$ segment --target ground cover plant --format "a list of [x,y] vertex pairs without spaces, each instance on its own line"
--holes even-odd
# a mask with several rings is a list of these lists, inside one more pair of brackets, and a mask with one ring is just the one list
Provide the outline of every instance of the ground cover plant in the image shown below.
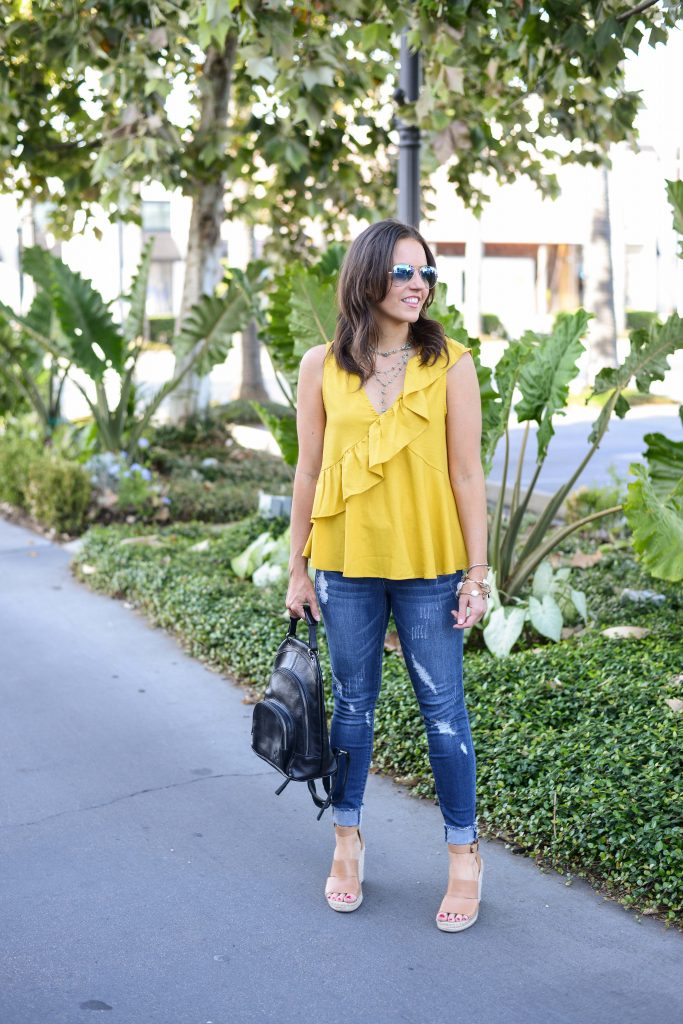
[[[584,875],[603,892],[641,911],[683,925],[683,816],[681,809],[683,694],[680,587],[651,578],[636,561],[627,539],[605,532],[601,536],[580,534],[566,541],[554,557],[579,567],[589,610],[588,623],[557,645],[530,633],[527,648],[498,661],[486,649],[466,651],[466,687],[478,761],[479,820],[483,834],[505,838],[559,871]],[[132,602],[160,626],[176,632],[191,653],[251,685],[256,694],[265,687],[273,652],[287,625],[282,585],[261,589],[232,575],[230,561],[266,529],[280,533],[288,524],[252,518],[220,528],[191,523],[169,528],[123,526],[91,529],[75,562],[75,572],[97,589]],[[390,642],[386,655],[384,685],[377,716],[374,768],[394,775],[421,797],[434,798],[421,722],[400,652]],[[622,591],[653,589],[653,582],[664,602],[632,601]],[[636,627],[636,633],[622,640],[602,634],[605,627]],[[323,630],[322,657],[327,679],[329,670]]]

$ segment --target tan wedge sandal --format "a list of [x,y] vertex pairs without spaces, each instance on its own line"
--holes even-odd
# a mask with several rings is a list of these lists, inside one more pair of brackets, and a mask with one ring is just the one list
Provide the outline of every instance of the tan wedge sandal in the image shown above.
[[[340,858],[335,855],[330,873],[325,886],[325,893],[328,905],[334,910],[340,912],[353,912],[361,905],[363,899],[362,886],[364,874],[365,843],[359,828],[357,834],[361,844],[359,858]],[[355,838],[353,832],[346,835],[336,835],[338,847],[351,844]],[[344,897],[341,899],[333,899],[335,895]],[[348,896],[354,896],[357,898],[349,900]],[[344,840],[352,841],[345,845]]]
[[[456,932],[471,927],[478,919],[484,865],[479,853],[479,840],[471,843],[460,845],[448,844],[449,866],[452,858],[463,855],[470,856],[471,878],[454,878],[449,869],[449,877],[447,893],[444,897],[436,917],[436,925],[441,931]],[[448,920],[448,915],[468,916],[463,921]],[[465,901],[470,904],[471,909],[464,909]]]

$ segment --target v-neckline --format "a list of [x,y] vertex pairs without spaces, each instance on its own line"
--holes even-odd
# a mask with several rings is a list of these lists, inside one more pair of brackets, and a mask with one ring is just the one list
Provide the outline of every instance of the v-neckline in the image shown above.
[[378,419],[384,416],[393,409],[398,402],[404,395],[409,367],[419,353],[415,353],[407,360],[405,370],[402,388],[388,408],[382,411],[377,410],[371,400],[365,388],[364,384],[361,384],[361,390],[366,400],[367,404],[374,414]]

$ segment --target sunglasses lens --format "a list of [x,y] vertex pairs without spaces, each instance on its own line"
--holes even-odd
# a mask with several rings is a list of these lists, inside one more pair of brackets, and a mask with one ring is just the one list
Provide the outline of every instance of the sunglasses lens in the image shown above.
[[425,266],[420,269],[421,277],[430,289],[434,287],[437,281],[437,273],[436,268],[429,266]]
[[393,278],[396,282],[403,283],[411,280],[414,273],[414,268],[408,264],[396,264],[392,269],[392,274]]

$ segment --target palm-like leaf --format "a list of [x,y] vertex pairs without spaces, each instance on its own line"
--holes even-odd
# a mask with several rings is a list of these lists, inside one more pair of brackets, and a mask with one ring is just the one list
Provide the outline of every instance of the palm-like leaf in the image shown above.
[[270,293],[269,298],[265,330],[261,334],[262,339],[266,345],[276,370],[285,377],[294,395],[295,394],[300,357],[294,354],[294,338],[290,328],[291,266],[276,277],[274,286]]
[[214,364],[224,361],[231,346],[233,335],[244,330],[252,317],[253,307],[249,297],[238,281],[230,280],[225,296],[203,296],[190,310],[185,320],[181,333],[174,343],[175,356],[184,365],[183,375],[192,370],[200,374],[207,374]]
[[112,318],[108,307],[89,281],[85,280],[55,256],[37,247],[25,250],[23,261],[24,268],[49,295],[65,339],[69,347],[71,360],[95,380],[101,380],[105,371],[109,366],[121,373],[125,359],[123,338]]
[[623,418],[630,406],[623,393],[633,378],[639,392],[647,394],[653,381],[663,380],[669,368],[668,358],[683,345],[683,320],[674,312],[664,324],[653,321],[648,328],[635,330],[630,334],[631,348],[624,362],[617,368],[605,367],[596,376],[592,393],[596,395],[612,391],[614,392],[594,424],[589,439],[591,443],[599,439],[605,431],[612,411]]
[[291,293],[290,302],[289,327],[293,340],[293,354],[300,358],[310,348],[316,345],[324,344],[334,336],[337,315],[335,296],[335,282],[333,277],[320,277],[313,271],[298,264],[292,270],[290,276]]
[[153,242],[151,238],[144,247],[139,264],[132,282],[130,291],[127,297],[129,308],[123,327],[123,335],[126,345],[143,336],[150,264],[151,260]]
[[532,348],[532,355],[522,364],[519,375],[519,388],[523,396],[514,408],[520,421],[534,420],[538,423],[537,438],[537,461],[542,461],[545,457],[550,440],[554,432],[552,421],[553,416],[564,411],[568,396],[568,386],[578,372],[577,362],[585,349],[581,340],[586,331],[590,315],[580,308],[574,315],[561,314],[557,319],[551,334]]

